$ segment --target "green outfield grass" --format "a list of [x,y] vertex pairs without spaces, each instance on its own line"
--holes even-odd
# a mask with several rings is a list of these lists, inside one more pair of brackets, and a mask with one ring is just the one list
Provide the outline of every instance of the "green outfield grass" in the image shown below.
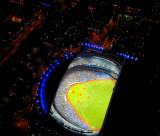
[[90,129],[91,130],[95,131],[100,129],[102,126],[103,121],[108,107],[113,90],[113,89],[115,85],[115,81],[110,78],[111,79],[95,80],[82,83],[78,83],[71,86],[67,93],[67,99],[72,106],[76,113],[80,118]]

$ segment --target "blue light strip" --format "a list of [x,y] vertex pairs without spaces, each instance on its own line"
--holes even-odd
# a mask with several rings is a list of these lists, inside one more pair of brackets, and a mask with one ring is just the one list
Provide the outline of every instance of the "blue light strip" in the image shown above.
[[137,61],[139,59],[136,57],[134,57],[127,54],[121,53],[116,53],[116,55],[122,56],[126,58],[127,59],[129,59]]
[[[37,102],[37,107],[39,110],[41,106],[45,114],[48,114],[48,110],[50,105],[49,106],[47,102],[46,89],[46,85],[50,76],[55,68],[56,68],[56,65],[57,67],[60,63],[61,62],[66,59],[70,59],[68,58],[75,56],[71,53],[69,54],[65,54],[64,58],[63,59],[59,61],[55,60],[54,66],[53,64],[48,65],[50,66],[48,67],[46,72],[43,72],[43,76],[41,77],[40,78],[41,81],[40,81],[37,83],[38,85],[36,97],[37,97],[36,104]],[[39,113],[42,114],[42,112]]]
[[45,78],[47,77],[45,77],[42,83],[40,91],[40,97],[41,105],[45,114],[47,114],[48,110],[48,106],[46,102],[44,101],[46,100],[45,93],[45,86],[46,88],[45,83],[47,79]]
[[49,8],[50,4],[46,4],[42,2],[41,3],[42,5],[47,6],[48,6]]
[[104,48],[102,47],[100,47],[96,45],[87,43],[81,43],[82,46],[84,46],[92,48],[98,50],[102,50],[103,52]]

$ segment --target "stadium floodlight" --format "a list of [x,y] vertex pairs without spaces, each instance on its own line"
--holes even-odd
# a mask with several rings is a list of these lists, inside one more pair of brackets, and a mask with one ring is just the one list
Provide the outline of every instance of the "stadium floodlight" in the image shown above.
[[136,57],[135,60],[136,61],[139,59]]
[[[46,85],[43,83],[42,84],[41,86],[44,87]],[[43,82],[46,82],[46,78],[45,80]]]

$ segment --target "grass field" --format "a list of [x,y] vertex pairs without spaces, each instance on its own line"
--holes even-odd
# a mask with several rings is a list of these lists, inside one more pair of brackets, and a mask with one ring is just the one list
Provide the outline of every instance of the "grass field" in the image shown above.
[[115,81],[110,78],[111,79],[95,80],[82,83],[79,83],[72,85],[70,89],[68,89],[67,95],[67,99],[68,101],[72,106],[74,110],[81,120],[93,131],[99,131],[102,126],[103,121],[108,107],[113,90],[113,89],[115,85]]

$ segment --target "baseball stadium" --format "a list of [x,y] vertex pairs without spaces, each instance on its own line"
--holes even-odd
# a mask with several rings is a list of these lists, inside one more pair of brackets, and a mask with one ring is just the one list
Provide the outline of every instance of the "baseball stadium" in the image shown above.
[[94,53],[89,51],[90,52],[85,52],[81,53],[74,58],[67,67],[67,69],[61,79],[58,86],[57,85],[57,90],[54,96],[50,109],[50,115],[54,120],[60,124],[66,129],[77,134],[83,135],[94,136],[98,135],[103,125],[105,117],[109,107],[116,83],[118,80],[122,66],[122,61],[119,61],[117,57],[109,54],[103,54],[98,52]]

